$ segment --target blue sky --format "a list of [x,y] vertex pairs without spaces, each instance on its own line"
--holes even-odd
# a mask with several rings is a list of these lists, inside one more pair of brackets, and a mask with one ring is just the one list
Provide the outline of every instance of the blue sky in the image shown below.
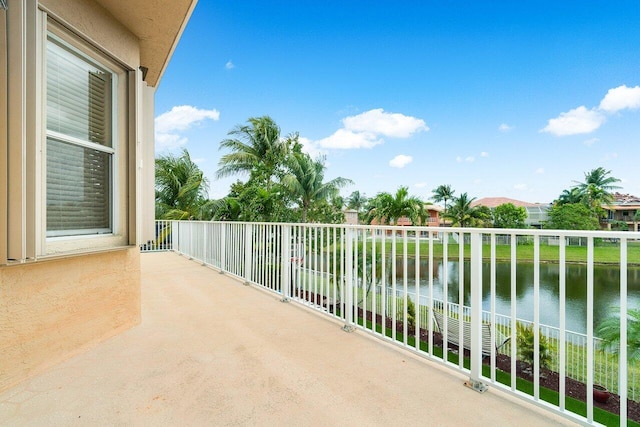
[[234,126],[256,116],[269,115],[280,125],[283,135],[298,131],[308,153],[326,156],[327,178],[341,176],[355,181],[343,194],[358,190],[369,196],[407,186],[412,194],[427,200],[436,186],[446,184],[473,197],[508,197],[533,202],[549,202],[584,176],[584,172],[602,166],[622,181],[622,192],[640,195],[639,161],[640,153],[640,1],[473,1],[199,1],[156,93],[156,154],[165,154],[187,148],[209,179],[211,198],[225,197],[234,178],[215,180],[220,156],[219,143]]

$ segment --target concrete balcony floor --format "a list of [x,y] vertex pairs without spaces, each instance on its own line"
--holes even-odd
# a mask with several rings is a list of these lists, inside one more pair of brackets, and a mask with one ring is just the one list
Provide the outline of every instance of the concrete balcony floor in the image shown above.
[[341,331],[340,324],[310,311],[294,303],[285,304],[275,295],[258,290],[172,253],[141,254],[142,274],[142,324],[62,363],[0,395],[0,425],[359,425],[452,425],[533,426],[572,424],[566,420],[493,390],[479,394],[461,385],[465,377],[360,332],[348,333]]

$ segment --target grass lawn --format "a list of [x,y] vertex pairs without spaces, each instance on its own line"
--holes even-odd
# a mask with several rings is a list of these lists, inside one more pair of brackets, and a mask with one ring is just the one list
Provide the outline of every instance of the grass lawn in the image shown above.
[[[594,246],[594,262],[600,264],[609,264],[620,263],[620,250],[618,246]],[[579,246],[566,246],[566,261],[573,263],[585,263],[587,259],[587,248]],[[559,247],[540,244],[540,262],[559,262]],[[516,256],[518,261],[534,261],[534,244],[516,245]],[[627,251],[628,265],[640,266],[640,242],[629,242]],[[511,261],[511,245],[496,245],[496,261]],[[459,260],[459,244],[448,244],[448,260]],[[419,253],[420,257],[429,257],[429,242],[420,242]],[[443,258],[443,244],[434,242],[433,247],[434,257]],[[407,253],[412,257],[416,252],[416,242],[410,240],[407,245]],[[484,244],[483,249],[483,255],[484,259],[490,259],[491,251],[490,245]],[[396,254],[401,255],[404,250],[403,242],[399,240],[396,244]],[[470,259],[470,245],[464,245],[464,259]],[[392,244],[388,239],[385,243],[387,255],[391,254]],[[381,251],[381,244],[378,237],[376,251]]]

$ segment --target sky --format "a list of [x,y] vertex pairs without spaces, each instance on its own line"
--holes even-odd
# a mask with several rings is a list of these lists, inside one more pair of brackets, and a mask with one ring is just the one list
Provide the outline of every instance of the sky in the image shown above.
[[341,191],[346,196],[357,190],[369,197],[406,186],[413,195],[428,201],[437,185],[449,184],[457,195],[465,192],[471,197],[508,197],[529,202],[550,202],[566,189],[584,180],[584,173],[601,166],[621,181],[621,192],[640,196],[640,1],[628,1],[370,1],[222,1],[199,0],[155,94],[156,155],[177,154],[185,147],[208,179],[210,198],[225,197],[231,183],[246,176],[216,179],[219,158],[226,153],[218,148],[230,130],[251,117],[269,116],[279,125],[283,136],[297,132],[308,154],[325,157],[326,178],[347,177],[355,183]]

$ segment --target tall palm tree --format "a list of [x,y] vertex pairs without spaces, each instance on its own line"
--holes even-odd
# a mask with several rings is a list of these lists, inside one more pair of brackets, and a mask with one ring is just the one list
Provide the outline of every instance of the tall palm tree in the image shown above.
[[231,151],[221,157],[217,174],[218,179],[240,173],[249,173],[251,177],[257,179],[270,188],[272,178],[283,165],[291,144],[293,137],[282,139],[280,135],[280,129],[272,118],[267,116],[249,118],[246,124],[236,126],[227,134],[232,137],[220,142],[220,149],[226,149]]
[[353,209],[361,212],[367,202],[367,198],[357,190],[350,194],[350,195],[347,199],[347,206],[349,209]]
[[445,217],[452,220],[452,225],[455,226],[465,227],[472,226],[479,223],[482,223],[486,218],[487,213],[477,206],[473,208],[471,205],[475,198],[469,198],[467,193],[463,193],[458,197],[453,199],[453,202],[446,213],[442,214]]
[[453,199],[455,191],[451,187],[450,185],[440,185],[432,191],[433,195],[431,198],[437,203],[444,202],[444,211],[446,214],[447,208],[447,201]]
[[602,211],[602,205],[613,202],[613,196],[611,192],[622,187],[615,185],[621,180],[610,175],[612,171],[606,170],[602,167],[597,168],[585,173],[585,178],[584,182],[577,182],[576,187],[582,196],[582,201],[594,211]]
[[426,213],[424,207],[424,202],[417,197],[409,195],[408,188],[403,186],[398,189],[394,196],[387,192],[380,193],[371,201],[369,211],[370,220],[376,219],[380,223],[385,222],[389,224],[397,225],[398,220],[402,217],[406,217],[410,219],[413,224],[421,224],[426,218]]
[[208,183],[201,170],[191,159],[188,152],[185,148],[180,156],[168,155],[162,156],[155,160],[156,218],[182,220],[187,219],[204,219],[210,209],[211,202],[207,200]]
[[295,152],[289,158],[288,166],[290,172],[284,176],[282,183],[283,187],[291,193],[293,199],[297,201],[301,208],[302,212],[302,222],[307,222],[307,214],[313,203],[319,201],[326,201],[337,195],[340,188],[352,183],[351,180],[339,177],[324,183],[324,172],[326,168],[324,164],[324,158],[320,158],[316,160],[312,159],[308,154],[300,152]]

